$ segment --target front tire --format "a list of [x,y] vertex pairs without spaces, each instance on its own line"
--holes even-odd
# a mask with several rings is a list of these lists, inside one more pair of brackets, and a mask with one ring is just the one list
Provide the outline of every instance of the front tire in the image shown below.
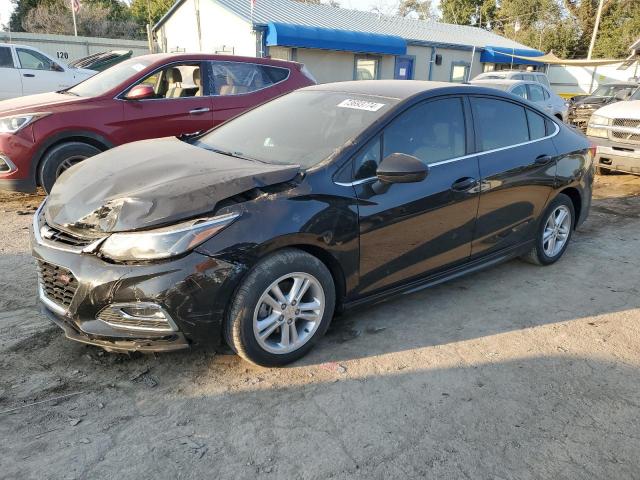
[[81,142],[67,142],[55,146],[48,151],[43,158],[40,164],[39,173],[39,183],[48,195],[55,182],[60,175],[69,168],[79,162],[96,154],[101,153],[101,150],[91,145]]
[[552,264],[559,260],[566,250],[570,241],[575,223],[575,210],[571,200],[567,195],[560,193],[549,205],[542,216],[536,233],[534,246],[530,252],[522,258],[530,263],[544,266]]
[[245,360],[258,365],[268,367],[281,366],[297,360],[306,354],[326,331],[333,316],[335,305],[335,286],[330,272],[319,259],[298,249],[286,249],[277,252],[260,261],[247,275],[233,297],[224,328],[225,339],[231,348]]

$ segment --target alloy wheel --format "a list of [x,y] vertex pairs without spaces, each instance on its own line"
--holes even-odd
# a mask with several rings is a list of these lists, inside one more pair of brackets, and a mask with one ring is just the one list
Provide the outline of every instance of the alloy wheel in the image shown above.
[[74,165],[89,157],[81,155],[76,155],[67,158],[62,162],[58,166],[55,173],[56,177],[57,178],[65,171]]
[[285,354],[297,350],[310,340],[320,324],[323,317],[325,306],[325,298],[324,291],[319,281],[312,275],[300,271],[282,276],[272,283],[262,294],[256,306],[253,317],[253,330],[257,343],[266,351],[277,354]]
[[544,251],[547,256],[552,258],[556,256],[561,252],[568,240],[572,223],[571,214],[567,206],[560,205],[551,212],[545,224],[542,243]]

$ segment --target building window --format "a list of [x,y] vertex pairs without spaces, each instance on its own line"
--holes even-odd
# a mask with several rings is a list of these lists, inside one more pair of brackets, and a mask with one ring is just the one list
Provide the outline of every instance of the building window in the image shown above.
[[354,80],[371,80],[378,79],[380,58],[375,56],[367,55],[355,55],[355,63]]
[[452,62],[451,68],[450,81],[460,83],[467,81],[470,67],[470,64],[465,62]]

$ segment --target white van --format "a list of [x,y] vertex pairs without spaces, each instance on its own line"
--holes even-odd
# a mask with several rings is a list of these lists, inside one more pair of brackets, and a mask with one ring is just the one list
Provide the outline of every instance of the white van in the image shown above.
[[88,78],[97,73],[96,71],[69,67],[54,60],[44,53],[30,46],[0,43],[0,100],[39,93],[62,90],[70,87]]

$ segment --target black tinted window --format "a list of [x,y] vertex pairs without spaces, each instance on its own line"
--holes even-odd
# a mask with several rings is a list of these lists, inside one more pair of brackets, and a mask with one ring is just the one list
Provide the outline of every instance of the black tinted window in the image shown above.
[[262,68],[271,82],[275,84],[284,80],[289,76],[289,70],[284,68],[272,67],[266,66],[262,66]]
[[479,146],[482,151],[490,150],[526,142],[529,138],[527,123],[524,108],[511,102],[488,98],[471,98]]
[[14,64],[10,47],[0,47],[0,68],[14,68]]
[[380,141],[380,137],[377,138],[369,142],[358,154],[355,159],[354,166],[354,173],[355,171],[354,179],[362,179],[374,177],[376,175],[376,171],[381,159],[380,152],[381,148]]
[[530,139],[533,140],[541,138],[545,136],[545,119],[540,115],[532,111],[527,109],[526,114],[528,122],[530,135]]
[[465,155],[465,129],[463,109],[460,98],[450,98],[420,104],[403,113],[385,129],[383,141],[383,157],[393,153],[405,153],[416,157],[428,164]]

